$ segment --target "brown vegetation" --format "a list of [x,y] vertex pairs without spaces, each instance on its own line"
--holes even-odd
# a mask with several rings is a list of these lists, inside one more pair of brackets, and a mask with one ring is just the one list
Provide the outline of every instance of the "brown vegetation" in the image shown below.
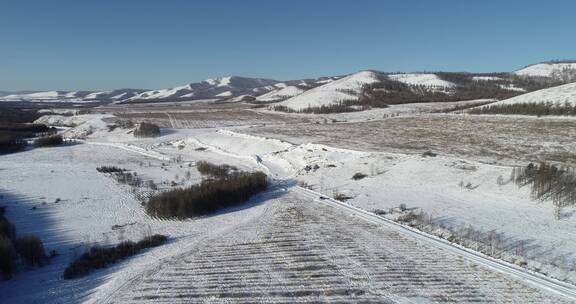
[[60,135],[51,135],[49,136],[40,137],[34,141],[34,146],[39,147],[52,147],[62,145],[64,141],[62,136]]
[[87,252],[71,263],[64,271],[64,279],[72,279],[87,275],[94,270],[104,268],[111,264],[118,262],[118,261],[134,255],[144,249],[159,246],[163,244],[167,241],[167,237],[163,235],[152,235],[141,240],[135,243],[130,241],[123,242],[113,247],[105,247],[95,246],[88,249]]
[[576,104],[574,106],[567,102],[563,104],[557,105],[551,102],[547,102],[545,103],[525,103],[505,104],[489,105],[469,110],[468,113],[473,114],[492,114],[515,115],[526,115],[543,116],[547,115],[564,116],[576,116]]
[[210,214],[227,207],[234,206],[245,202],[252,196],[266,189],[268,185],[267,176],[261,172],[253,173],[240,173],[222,178],[218,180],[206,180],[196,185],[182,189],[176,189],[158,194],[150,198],[146,206],[146,210],[149,215],[160,218],[178,218],[182,219]]
[[143,122],[135,129],[134,134],[135,137],[156,137],[160,136],[160,130],[159,126],[154,124],[150,123]]

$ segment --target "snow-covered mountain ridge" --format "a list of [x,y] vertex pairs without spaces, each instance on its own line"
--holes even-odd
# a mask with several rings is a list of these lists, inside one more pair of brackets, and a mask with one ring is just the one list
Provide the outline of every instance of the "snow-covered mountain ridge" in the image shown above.
[[[284,81],[262,78],[253,78],[230,76],[207,79],[203,81],[169,88],[151,90],[135,89],[120,89],[109,91],[49,91],[35,92],[31,91],[13,92],[0,92],[0,101],[57,102],[82,103],[122,103],[209,100],[234,102],[239,101],[252,101],[260,103],[272,103],[277,102],[293,110],[300,110],[307,107],[331,106],[340,102],[358,100],[367,86],[372,86],[379,92],[399,90],[410,90],[421,97],[402,96],[416,102],[423,96],[434,95],[434,101],[444,95],[448,98],[460,95],[463,87],[480,86],[485,87],[495,92],[494,98],[499,99],[508,92],[516,95],[576,81],[576,62],[562,61],[564,62],[545,62],[531,65],[511,73],[485,73],[481,74],[469,73],[432,72],[412,73],[386,73],[375,71],[363,71],[347,75],[321,78]],[[534,82],[539,85],[534,88]]]

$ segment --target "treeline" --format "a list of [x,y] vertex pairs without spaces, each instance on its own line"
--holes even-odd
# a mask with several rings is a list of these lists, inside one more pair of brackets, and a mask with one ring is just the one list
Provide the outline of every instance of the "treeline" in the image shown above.
[[97,172],[102,173],[111,173],[124,172],[128,170],[114,166],[101,166],[96,168]]
[[559,208],[576,205],[576,171],[570,167],[562,167],[546,163],[535,164],[531,163],[525,167],[518,167],[513,169],[511,179],[514,183],[520,187],[530,185],[531,189],[531,195],[533,199],[542,200],[551,200],[554,206],[557,207],[557,213],[560,212]]
[[35,109],[28,109],[23,107],[9,106],[4,105],[5,101],[4,103],[0,104],[0,122],[7,123],[30,123],[34,121],[43,115]]
[[[409,85],[389,78],[385,75],[381,75],[379,82],[364,86],[361,99],[364,99],[363,104],[375,105],[382,104],[388,105],[410,103],[449,102],[482,99],[490,99],[503,100],[529,92],[565,84],[570,81],[561,78],[535,77],[524,77],[506,73],[494,73],[484,74],[449,72],[435,72],[438,78],[456,84],[454,88],[444,90],[422,85]],[[490,77],[490,80],[480,80],[474,77]]]
[[245,202],[252,196],[267,189],[268,183],[267,176],[261,172],[253,173],[239,173],[221,178],[216,180],[204,180],[199,184],[186,188],[176,189],[161,193],[151,197],[146,205],[146,211],[151,216],[159,218],[174,218],[181,219],[207,215],[215,212],[224,208],[235,206]]
[[0,131],[0,154],[4,154],[17,152],[23,150],[26,146],[26,141],[22,138],[12,133],[8,132],[4,132]]
[[496,102],[493,100],[490,100],[486,101],[482,101],[471,103],[457,105],[447,108],[434,111],[431,113],[454,113],[452,112],[461,113],[465,111],[463,110],[469,110],[467,109],[475,108],[487,105]]
[[[25,235],[17,238],[16,230],[14,226],[5,216],[5,207],[0,207],[0,271],[5,279],[10,279],[16,269],[16,261],[20,258],[24,264],[34,267],[43,265],[48,261],[48,257],[45,253],[44,247],[42,241],[36,235]],[[55,252],[51,252],[53,257],[56,253]]]
[[[488,97],[476,98],[472,99],[481,99],[485,98],[498,99],[508,98],[525,93],[565,84],[569,82],[559,77],[549,77],[531,76],[529,77],[506,73],[485,73],[481,74],[471,73],[445,72],[437,72],[436,74],[440,79],[452,82],[458,86],[457,90],[465,91],[461,94],[470,94],[478,96],[484,95]],[[491,77],[491,80],[479,80],[474,77]],[[506,89],[512,87],[525,90],[525,92],[517,91]],[[487,90],[484,93],[480,90]],[[490,96],[492,94],[496,95]]]
[[118,183],[127,185],[133,187],[141,187],[144,183],[143,179],[139,177],[136,172],[130,172],[126,169],[113,166],[102,166],[95,169],[100,173],[110,174],[112,178],[118,182]]
[[363,95],[374,103],[382,103],[390,105],[394,104],[417,103],[448,102],[481,99],[506,99],[521,94],[521,92],[506,89],[502,86],[509,83],[503,80],[487,81],[479,81],[472,79],[476,74],[460,73],[450,73],[441,72],[435,73],[440,79],[454,83],[456,87],[446,90],[440,90],[433,87],[421,85],[410,85],[385,77],[380,82],[368,85],[364,89]]
[[548,115],[563,116],[576,116],[576,104],[572,105],[567,102],[563,104],[555,104],[551,102],[544,102],[542,103],[526,103],[504,104],[489,105],[469,110],[468,113],[473,114],[493,114],[516,115],[525,115],[544,116]]
[[52,147],[61,145],[65,142],[64,141],[63,137],[60,135],[48,135],[50,136],[45,136],[38,138],[34,141],[34,146],[39,147]]
[[360,105],[357,100],[347,100],[338,102],[331,105],[325,105],[318,107],[309,107],[297,110],[287,107],[283,105],[277,105],[271,108],[275,111],[279,111],[287,113],[312,114],[327,114],[340,113],[355,112],[370,109],[370,106],[364,105]]
[[36,124],[13,122],[8,122],[2,121],[0,124],[0,154],[11,153],[19,151],[24,149],[26,145],[25,139],[40,136],[49,136],[52,134],[56,133],[56,129],[42,124]]
[[151,123],[142,122],[138,126],[134,131],[134,136],[137,137],[157,137],[161,135],[159,126]]
[[162,245],[167,241],[167,237],[163,235],[152,235],[137,242],[127,241],[121,243],[113,247],[107,247],[95,246],[88,249],[87,252],[71,263],[65,270],[63,275],[64,279],[72,279],[87,275],[94,270],[104,268],[123,259],[134,255],[147,248],[156,247]]

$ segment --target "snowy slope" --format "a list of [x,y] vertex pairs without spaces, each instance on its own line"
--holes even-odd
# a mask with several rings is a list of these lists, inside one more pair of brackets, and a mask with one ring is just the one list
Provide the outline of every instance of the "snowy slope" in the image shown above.
[[527,76],[552,77],[556,74],[572,70],[576,72],[576,62],[572,63],[540,63],[528,66],[522,69],[515,71],[514,74],[521,76]]
[[417,86],[422,86],[427,88],[433,91],[448,91],[456,86],[454,83],[440,79],[437,75],[433,74],[425,74],[416,73],[412,74],[397,74],[387,75],[392,80],[398,81],[408,85]]
[[576,83],[572,83],[564,85],[550,88],[524,94],[509,99],[503,100],[490,105],[518,104],[516,103],[546,103],[550,102],[556,105],[561,105],[567,103],[571,104],[572,106],[576,105]]
[[16,94],[12,94],[0,97],[0,101],[19,101],[42,102],[72,102],[77,103],[100,102],[123,100],[134,96],[138,93],[142,92],[144,90],[134,89],[116,89],[118,90],[106,91],[98,91],[94,92],[88,91],[47,91],[28,93]]
[[341,101],[358,99],[360,93],[363,86],[369,84],[379,82],[378,76],[375,72],[369,71],[361,71],[312,89],[301,94],[284,101],[278,104],[296,110],[301,110],[310,107],[317,107],[334,105]]
[[286,86],[286,87],[261,95],[256,98],[256,100],[264,102],[271,102],[284,100],[293,97],[302,93],[306,91],[305,90],[301,88],[294,86]]
[[192,83],[182,86],[172,88],[146,91],[125,100],[126,101],[155,101],[178,100],[214,99],[224,99],[247,94],[256,95],[263,94],[273,90],[277,89],[274,85],[280,82],[271,79],[249,78],[233,76],[226,76],[228,77],[213,78],[205,80],[199,83]]
[[179,97],[183,95],[193,96],[189,93],[193,90],[192,89],[189,84],[184,86],[180,86],[172,88],[148,91],[143,92],[129,99],[130,100],[144,100],[149,99],[147,100],[161,99],[173,97]]
[[84,97],[91,93],[90,92],[82,91],[74,91],[70,92],[64,91],[45,91],[41,92],[37,92],[24,94],[13,94],[1,97],[0,100],[30,101],[43,101],[47,102],[68,100],[71,101],[77,101],[82,102]]

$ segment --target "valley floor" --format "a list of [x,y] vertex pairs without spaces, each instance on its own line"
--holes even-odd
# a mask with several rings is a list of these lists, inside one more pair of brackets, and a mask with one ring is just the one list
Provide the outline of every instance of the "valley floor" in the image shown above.
[[[212,123],[201,124],[204,129],[163,129],[163,136],[153,139],[136,139],[124,129],[108,130],[100,121],[111,117],[96,116],[93,133],[84,141],[62,147],[32,150],[0,157],[0,205],[7,205],[7,216],[16,226],[19,233],[36,233],[43,239],[48,250],[56,249],[60,254],[47,267],[20,272],[12,280],[0,283],[0,292],[7,303],[134,302],[252,302],[256,299],[273,302],[316,301],[356,302],[361,300],[400,303],[470,302],[515,303],[559,303],[563,300],[548,292],[447,251],[385,227],[368,223],[348,213],[330,207],[293,189],[296,184],[305,184],[330,197],[342,194],[349,197],[348,203],[367,211],[395,209],[404,204],[407,209],[427,211],[445,229],[470,226],[485,232],[495,231],[504,235],[510,247],[527,251],[528,265],[556,278],[574,282],[576,275],[573,209],[566,209],[562,220],[554,220],[550,203],[531,201],[528,189],[497,181],[501,175],[505,182],[514,163],[536,158],[538,145],[547,146],[545,157],[558,157],[575,152],[571,142],[574,130],[571,122],[559,119],[543,121],[555,135],[549,141],[538,144],[523,137],[539,130],[537,126],[527,129],[527,120],[519,119],[494,131],[497,124],[494,117],[462,118],[446,115],[422,116],[420,125],[409,117],[396,117],[372,122],[315,124],[308,122],[275,121],[273,126],[250,127],[263,122],[235,120],[236,128],[210,128]],[[95,170],[98,166],[113,165],[128,169],[145,180],[152,180],[161,190],[195,184],[202,179],[193,166],[201,160],[234,165],[244,170],[262,170],[279,183],[270,191],[256,197],[245,206],[209,217],[183,221],[158,220],[147,217],[139,200],[155,191],[120,185],[110,177]],[[81,279],[64,282],[61,275],[66,264],[91,244],[114,244],[127,239],[136,240],[153,233],[166,234],[171,238],[169,243]],[[476,133],[462,140],[450,125],[460,119],[460,128]],[[169,124],[193,127],[177,117],[165,117]],[[436,157],[423,157],[420,153],[426,149],[441,153]],[[353,180],[352,176],[359,172],[367,175],[362,180]],[[478,158],[499,164],[492,165],[471,160]],[[505,141],[517,142],[510,148],[503,147]],[[512,156],[505,158],[507,148]]]

